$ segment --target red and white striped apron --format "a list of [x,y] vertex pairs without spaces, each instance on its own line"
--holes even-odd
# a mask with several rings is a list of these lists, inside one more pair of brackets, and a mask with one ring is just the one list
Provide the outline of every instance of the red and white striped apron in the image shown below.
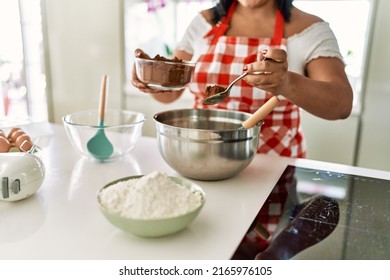
[[[226,29],[227,30],[237,2],[234,2],[230,8],[226,16],[206,35],[210,40],[208,52],[200,56],[196,64],[193,77],[189,87],[190,91],[195,95],[195,108],[216,108],[233,110],[253,113],[267,101],[272,95],[266,93],[265,91],[252,86],[241,80],[235,84],[231,91],[230,97],[218,104],[209,106],[203,105],[204,95],[207,86],[215,84],[226,87],[237,77],[242,73],[243,66],[249,63],[256,61],[258,52],[264,49],[271,48],[282,48],[286,50],[286,40],[283,36],[284,28],[284,19],[280,11],[278,11],[275,26],[273,38],[254,38],[225,36]],[[264,123],[261,128],[258,152],[291,157],[305,157],[306,152],[305,145],[300,126],[300,119],[299,108],[284,98],[280,97],[281,101],[277,107],[264,119]]]

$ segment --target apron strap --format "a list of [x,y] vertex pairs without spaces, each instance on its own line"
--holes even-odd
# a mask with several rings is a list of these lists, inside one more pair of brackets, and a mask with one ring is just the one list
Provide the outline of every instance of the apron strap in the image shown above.
[[203,37],[206,38],[210,36],[214,36],[213,37],[210,44],[212,45],[216,44],[220,36],[223,36],[226,32],[229,27],[229,23],[234,12],[235,8],[237,4],[237,1],[234,1],[230,7],[227,13],[219,22]]
[[[214,36],[213,37],[210,43],[212,45],[216,44],[220,36],[223,36],[226,32],[229,27],[229,23],[231,19],[238,1],[234,1],[230,7],[227,14],[222,18],[220,22],[213,27],[213,28],[203,37],[206,38],[210,36]],[[274,31],[274,35],[271,41],[271,45],[280,45],[282,41],[284,33],[284,18],[280,10],[278,9],[276,14],[276,18]]]
[[[276,15],[275,25],[274,30],[274,35],[270,42],[270,46],[280,46],[282,43],[283,38],[284,34],[284,18],[280,10],[278,8]],[[244,59],[244,63],[247,64],[254,62],[257,60],[257,54],[253,54],[248,56]]]
[[274,31],[274,35],[271,41],[271,45],[280,45],[282,41],[284,34],[284,18],[280,10],[278,8],[276,15],[276,19]]

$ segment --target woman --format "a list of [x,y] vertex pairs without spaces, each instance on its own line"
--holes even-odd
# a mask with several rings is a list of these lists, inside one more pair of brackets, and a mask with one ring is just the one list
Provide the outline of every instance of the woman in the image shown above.
[[[220,0],[215,7],[203,11],[193,19],[182,39],[177,45],[174,55],[179,59],[197,61],[192,80],[188,87],[195,98],[195,108],[220,108],[253,113],[269,99],[273,96],[278,96],[281,102],[266,118],[261,128],[261,143],[257,152],[293,157],[305,157],[306,149],[300,122],[300,108],[323,119],[333,120],[346,118],[351,114],[353,94],[345,72],[343,60],[335,37],[328,24],[317,17],[306,13],[294,7],[291,0]],[[256,220],[266,232],[259,236],[253,229],[243,240],[240,248],[244,248],[249,244],[258,244],[255,254],[267,247],[275,226],[269,220],[278,221],[277,217],[272,218],[267,210],[269,205],[264,205]],[[202,104],[206,87],[215,84],[225,87],[245,70],[250,74],[232,88],[230,97],[217,105],[207,106]],[[154,98],[165,103],[173,102],[180,97],[183,91],[165,92],[151,89],[139,81],[134,70],[132,84],[143,92],[151,93]],[[285,203],[285,192],[278,192],[273,203],[279,203],[282,210]]]
[[[318,117],[330,120],[345,119],[351,114],[353,94],[344,69],[344,65],[336,39],[328,24],[317,17],[306,13],[294,7],[291,0],[220,0],[215,7],[203,11],[193,19],[182,39],[177,45],[174,55],[179,59],[197,61],[193,78],[188,87],[195,97],[195,108],[220,108],[253,113],[273,95],[278,96],[281,101],[277,108],[266,118],[261,130],[261,144],[257,152],[293,157],[305,157],[306,149],[301,127],[299,107]],[[212,106],[203,106],[205,87],[216,84],[225,87],[244,71],[261,73],[263,74],[250,74],[232,88],[230,97],[223,102]],[[151,89],[139,81],[134,70],[132,84],[143,92],[152,93],[154,98],[165,103],[173,102],[180,97],[183,91],[167,92]]]

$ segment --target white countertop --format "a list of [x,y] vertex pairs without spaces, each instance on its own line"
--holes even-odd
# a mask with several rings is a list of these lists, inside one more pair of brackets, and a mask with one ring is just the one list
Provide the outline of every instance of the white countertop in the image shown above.
[[288,164],[386,179],[390,179],[390,172],[355,167],[309,160],[284,158],[264,155],[257,155],[250,165],[240,174],[230,179],[212,182],[191,180],[200,185],[206,191],[206,203],[200,214],[188,228],[176,234],[160,238],[139,238],[119,230],[109,223],[98,210],[95,193],[103,186],[112,181],[126,176],[146,174],[156,170],[164,171],[173,176],[180,176],[165,163],[158,150],[155,138],[142,137],[130,155],[119,161],[110,163],[96,163],[80,157],[73,149],[61,125],[49,125],[52,134],[42,138],[44,145],[41,155],[45,164],[46,174],[43,184],[35,195],[19,202],[0,201],[0,259],[141,259],[196,260],[229,259],[235,250],[255,216],[265,201],[268,195]]

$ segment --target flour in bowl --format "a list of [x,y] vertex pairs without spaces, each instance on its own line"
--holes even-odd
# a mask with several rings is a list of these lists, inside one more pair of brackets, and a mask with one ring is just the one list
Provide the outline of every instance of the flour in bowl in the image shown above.
[[139,178],[119,182],[109,187],[105,188],[100,192],[99,196],[101,204],[110,212],[124,217],[138,219],[154,219],[174,217],[193,211],[201,205],[202,201],[202,195],[199,191],[194,191],[173,181],[167,174],[159,171],[156,171]]

